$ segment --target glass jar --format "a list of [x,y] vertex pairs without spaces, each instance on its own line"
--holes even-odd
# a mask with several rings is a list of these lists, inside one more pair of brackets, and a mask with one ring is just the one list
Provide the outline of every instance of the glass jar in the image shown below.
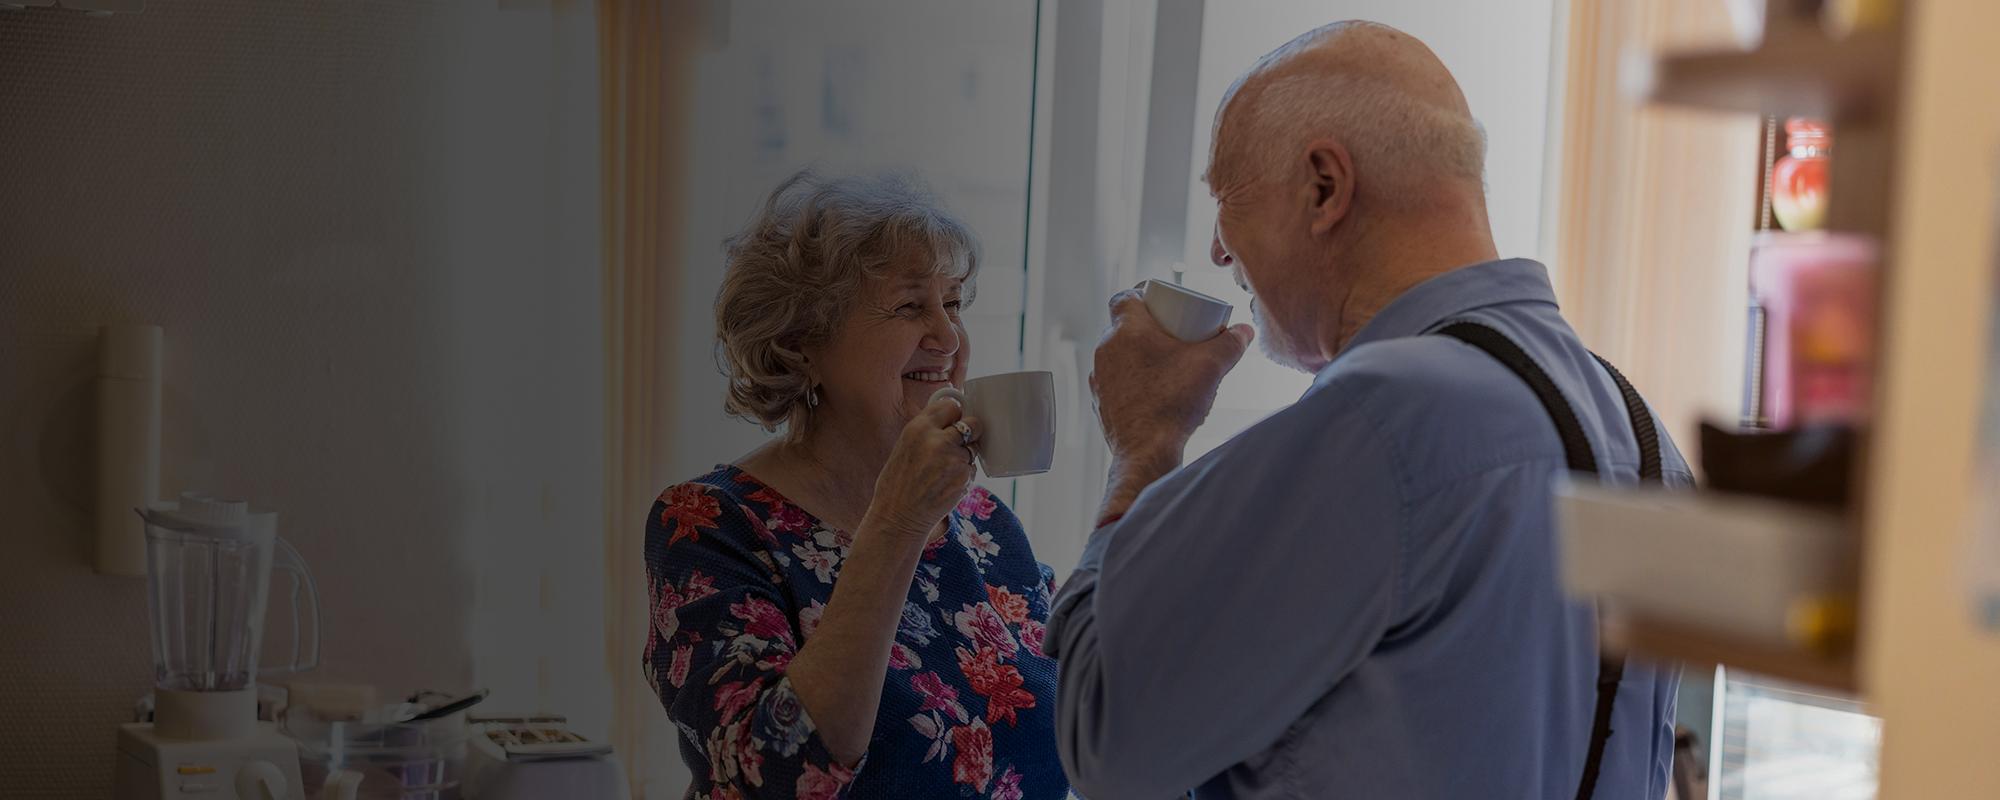
[[1795,232],[1821,229],[1825,223],[1830,182],[1831,134],[1825,123],[1802,118],[1793,118],[1786,121],[1787,153],[1774,163],[1771,184],[1771,211],[1783,230]]

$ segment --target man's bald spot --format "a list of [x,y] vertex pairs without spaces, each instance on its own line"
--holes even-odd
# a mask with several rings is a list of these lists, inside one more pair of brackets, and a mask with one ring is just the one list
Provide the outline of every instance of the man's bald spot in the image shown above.
[[1239,162],[1244,149],[1255,144],[1231,135],[1238,126],[1230,123],[1256,110],[1266,88],[1285,78],[1302,75],[1338,75],[1380,82],[1406,95],[1413,100],[1470,120],[1471,110],[1455,78],[1425,43],[1391,26],[1369,21],[1350,20],[1331,23],[1302,34],[1262,57],[1227,90],[1218,109],[1211,144],[1211,170]]

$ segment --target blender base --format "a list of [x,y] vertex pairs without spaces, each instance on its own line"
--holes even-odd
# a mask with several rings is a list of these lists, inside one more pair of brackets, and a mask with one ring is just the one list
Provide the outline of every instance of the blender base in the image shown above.
[[268,797],[289,800],[305,800],[306,794],[301,784],[296,744],[271,723],[256,723],[249,735],[228,739],[191,740],[162,737],[151,723],[122,724],[118,734],[118,757],[113,796],[117,800],[162,800],[166,798],[199,797],[214,800],[264,800]]

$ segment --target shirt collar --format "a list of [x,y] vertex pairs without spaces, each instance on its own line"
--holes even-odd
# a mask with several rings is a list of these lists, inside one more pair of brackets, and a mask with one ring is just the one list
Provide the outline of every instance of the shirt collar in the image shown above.
[[1531,259],[1503,259],[1463,267],[1432,278],[1414,287],[1392,301],[1370,320],[1342,350],[1343,354],[1371,342],[1419,335],[1453,318],[1483,307],[1520,302],[1556,304],[1556,298],[1545,266]]

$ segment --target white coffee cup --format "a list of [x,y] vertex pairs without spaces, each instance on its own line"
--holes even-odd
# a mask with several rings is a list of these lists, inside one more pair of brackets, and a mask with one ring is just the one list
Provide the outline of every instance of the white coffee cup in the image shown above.
[[1147,280],[1142,285],[1142,298],[1150,313],[1171,334],[1184,341],[1194,342],[1207,340],[1221,332],[1228,324],[1233,307],[1227,302],[1201,294],[1178,284],[1160,280]]
[[981,427],[980,439],[972,445],[983,473],[991,479],[1037,474],[1048,471],[1053,461],[1056,425],[1053,374],[1047,371],[1023,371],[997,374],[968,380],[963,391],[947,387],[932,396],[947,395],[960,399],[967,415],[977,419]]

